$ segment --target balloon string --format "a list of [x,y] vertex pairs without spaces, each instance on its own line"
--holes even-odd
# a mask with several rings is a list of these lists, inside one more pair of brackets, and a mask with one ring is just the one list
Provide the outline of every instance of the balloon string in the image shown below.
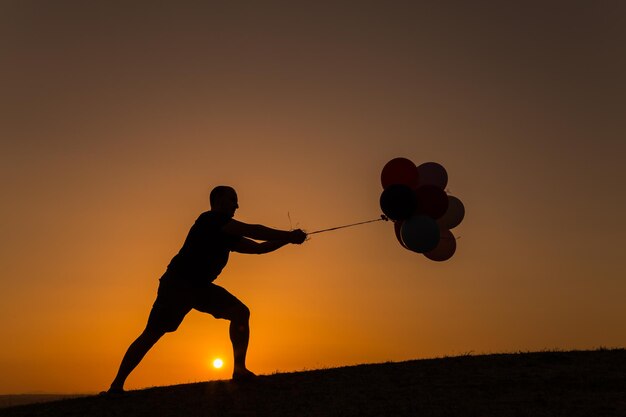
[[319,230],[312,232],[306,234],[309,235],[336,230],[344,228],[351,227],[364,224],[381,221],[387,221],[389,220],[387,216],[381,214],[380,218],[361,222],[345,225],[330,228]]

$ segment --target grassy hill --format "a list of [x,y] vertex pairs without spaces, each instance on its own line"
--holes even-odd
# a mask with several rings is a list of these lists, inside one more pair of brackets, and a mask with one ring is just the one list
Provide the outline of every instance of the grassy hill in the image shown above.
[[132,391],[118,397],[94,396],[0,409],[0,416],[125,416],[129,417],[200,416],[276,416],[280,417],[329,416],[483,416],[507,417],[512,416],[604,416],[626,416],[626,349],[589,351],[547,352],[469,356],[356,366],[262,376],[251,382],[214,381]]

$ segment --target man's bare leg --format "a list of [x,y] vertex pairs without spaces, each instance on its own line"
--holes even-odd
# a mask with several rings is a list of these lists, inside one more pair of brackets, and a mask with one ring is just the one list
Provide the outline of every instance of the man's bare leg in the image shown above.
[[147,327],[142,333],[129,347],[121,362],[120,367],[116,376],[110,387],[109,392],[122,392],[126,380],[129,375],[141,361],[145,355],[165,333],[161,331],[148,330]]
[[230,340],[233,346],[234,362],[233,379],[237,380],[253,378],[255,374],[248,370],[245,363],[250,334],[249,323],[250,312],[248,308],[244,306],[240,309],[232,317],[229,329]]

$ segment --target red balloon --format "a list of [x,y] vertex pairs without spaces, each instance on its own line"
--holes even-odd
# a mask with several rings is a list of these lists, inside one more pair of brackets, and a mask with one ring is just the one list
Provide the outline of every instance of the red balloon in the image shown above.
[[418,170],[415,164],[409,159],[399,157],[391,160],[384,166],[381,175],[381,183],[384,189],[393,184],[402,184],[407,185],[413,189],[417,188],[418,182]]
[[394,224],[394,229],[396,237],[398,241],[405,249],[409,249],[404,243],[402,240],[401,233],[401,231],[402,225],[404,221],[395,221]]
[[434,219],[437,219],[443,216],[446,212],[448,208],[448,197],[444,190],[434,185],[422,185],[415,191],[417,204],[417,213],[424,214]]
[[451,231],[447,230],[440,230],[440,238],[439,242],[436,247],[432,250],[424,253],[424,256],[431,260],[440,262],[445,261],[451,258],[454,254],[456,250],[456,240],[454,236]]
[[418,173],[419,182],[419,186],[426,185],[433,185],[445,190],[448,180],[448,176],[445,168],[441,165],[435,162],[427,162],[422,164],[417,167]]
[[440,226],[445,229],[452,229],[459,225],[462,221],[464,217],[465,213],[465,209],[463,204],[459,198],[452,196],[448,196],[448,208],[444,215],[440,218],[437,221]]

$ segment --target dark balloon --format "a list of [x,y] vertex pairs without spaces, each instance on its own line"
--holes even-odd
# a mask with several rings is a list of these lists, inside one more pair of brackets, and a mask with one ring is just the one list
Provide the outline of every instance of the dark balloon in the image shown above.
[[403,222],[404,221],[397,221],[395,222],[394,223],[394,229],[396,237],[398,241],[404,248],[409,249],[404,243],[402,240],[401,234],[401,230]]
[[433,185],[423,185],[416,190],[417,210],[418,213],[426,215],[434,219],[438,219],[445,214],[448,208],[448,196],[443,189]]
[[444,215],[440,218],[437,221],[440,226],[445,229],[452,229],[459,225],[462,221],[464,217],[465,213],[464,205],[459,198],[452,196],[448,196],[448,207]]
[[416,208],[416,197],[414,191],[409,186],[401,184],[394,184],[387,187],[382,193],[380,199],[380,206],[384,214],[389,218],[393,220],[403,220],[412,215]]
[[454,254],[456,250],[456,239],[452,233],[448,230],[440,230],[440,239],[438,244],[433,250],[425,252],[424,256],[431,260],[440,262],[445,261],[451,258]]
[[422,253],[430,251],[436,248],[440,239],[440,232],[437,223],[430,217],[422,215],[416,215],[412,216],[404,222],[401,228],[401,237],[406,247],[415,252]]
[[444,190],[448,182],[448,176],[445,168],[441,165],[435,162],[427,162],[422,164],[417,167],[418,173],[419,182],[419,186],[426,185],[433,185],[438,187]]
[[384,189],[393,184],[403,184],[408,186],[411,188],[417,188],[418,182],[418,171],[416,165],[408,159],[404,158],[394,158],[385,165],[381,173],[381,183]]

